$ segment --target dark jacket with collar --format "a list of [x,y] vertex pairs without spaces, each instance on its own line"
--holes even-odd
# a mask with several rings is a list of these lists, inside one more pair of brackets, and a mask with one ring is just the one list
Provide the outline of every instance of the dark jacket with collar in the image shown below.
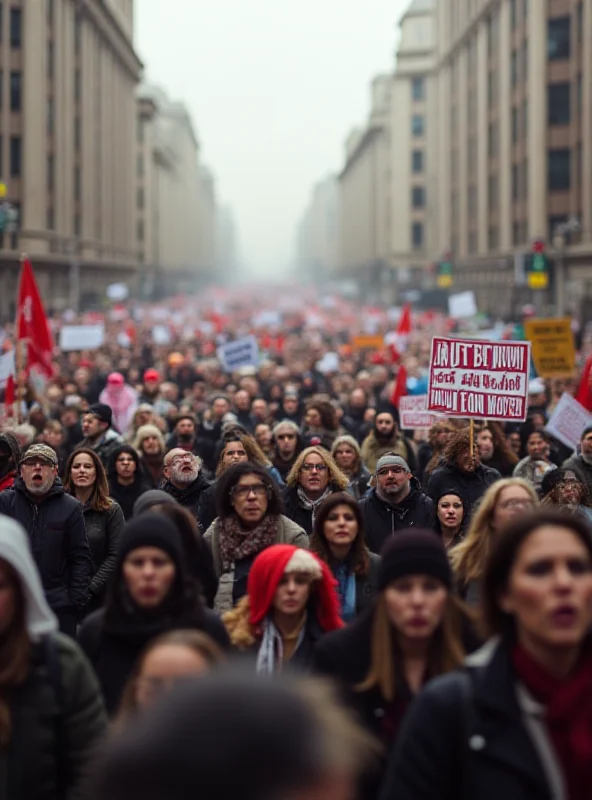
[[93,563],[93,576],[89,587],[91,608],[96,609],[102,604],[109,579],[115,567],[120,538],[126,525],[122,510],[117,502],[113,502],[109,508],[103,511],[96,511],[85,505],[83,511],[85,525]]
[[441,496],[444,490],[455,489],[463,500],[465,511],[465,516],[468,521],[474,512],[476,505],[486,491],[492,484],[501,479],[500,473],[494,469],[480,465],[473,472],[467,473],[461,471],[454,465],[446,463],[436,468],[431,475],[427,487],[427,493],[434,501]]
[[379,800],[429,798],[433,800],[531,800],[567,800],[560,768],[545,728],[543,711],[517,681],[511,661],[509,646],[490,642],[467,660],[467,668],[438,678],[430,683],[415,702],[405,722],[389,765]]
[[103,464],[106,471],[109,470],[114,453],[124,442],[123,437],[110,427],[97,442],[90,442],[87,438],[81,442],[81,446],[93,449]]
[[435,519],[434,502],[421,488],[419,482],[415,477],[410,480],[410,492],[404,500],[396,504],[390,504],[380,498],[375,488],[359,503],[363,518],[366,541],[371,552],[379,554],[388,538],[397,531],[412,527],[426,529],[434,528]]
[[179,489],[166,479],[160,488],[165,492],[175,498],[181,505],[189,510],[198,521],[203,500],[203,496],[211,484],[200,471],[198,477],[186,489]]
[[[298,496],[298,485],[285,488],[283,496],[285,509],[285,515],[303,529],[310,537],[313,529],[313,518],[312,509],[305,508],[301,503]],[[330,483],[331,492],[340,491]],[[351,493],[348,488],[348,493]]]
[[39,503],[34,503],[27,491],[23,480],[19,477],[12,488],[0,493],[0,513],[15,519],[24,527],[28,535],[33,556],[39,570],[48,603],[54,611],[71,610],[81,613],[87,604],[92,568],[91,554],[84,521],[82,504],[73,497],[65,493],[61,481],[57,478],[54,485]]

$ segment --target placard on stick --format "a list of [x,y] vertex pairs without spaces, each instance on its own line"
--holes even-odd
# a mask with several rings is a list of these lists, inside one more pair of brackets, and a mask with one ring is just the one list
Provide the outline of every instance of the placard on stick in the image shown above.
[[427,410],[450,417],[522,421],[526,420],[530,353],[530,342],[489,342],[481,340],[451,339],[435,337],[432,341]]

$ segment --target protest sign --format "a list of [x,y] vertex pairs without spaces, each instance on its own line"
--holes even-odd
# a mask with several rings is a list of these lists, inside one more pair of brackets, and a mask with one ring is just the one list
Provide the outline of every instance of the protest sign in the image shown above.
[[241,367],[250,366],[257,367],[259,362],[259,357],[258,344],[256,338],[252,335],[241,338],[235,341],[224,344],[217,348],[217,356],[226,372],[233,372]]
[[366,349],[371,350],[379,350],[383,348],[384,344],[384,337],[380,335],[360,335],[352,337],[351,344],[353,350],[357,351]]
[[340,365],[339,355],[334,352],[327,352],[320,360],[316,362],[316,369],[323,374],[335,373],[339,371]]
[[0,356],[0,387],[4,386],[9,377],[16,375],[15,362],[15,351],[12,350]]
[[60,350],[65,351],[96,350],[104,344],[105,332],[104,325],[99,324],[93,325],[65,325],[61,328],[60,337]]
[[436,422],[437,416],[427,410],[427,394],[401,397],[399,402],[400,428],[403,430],[409,430],[429,428]]
[[578,402],[570,394],[564,393],[561,397],[550,418],[545,428],[548,433],[567,446],[576,449],[580,441],[582,433],[586,426],[592,423],[592,415]]
[[469,290],[458,294],[450,295],[448,300],[449,308],[449,316],[453,319],[471,318],[477,315],[478,311],[474,292]]
[[553,319],[538,319],[525,321],[524,326],[525,335],[532,345],[532,357],[538,375],[543,378],[571,377],[575,370],[575,354],[574,339],[570,318],[555,318]]
[[451,339],[436,337],[432,341],[432,345],[428,392],[428,410],[451,417],[522,421],[526,420],[530,353],[530,343],[516,342],[485,342],[481,340]]
[[151,333],[153,341],[156,345],[163,346],[169,345],[171,342],[171,335],[169,327],[167,325],[160,324],[153,326]]

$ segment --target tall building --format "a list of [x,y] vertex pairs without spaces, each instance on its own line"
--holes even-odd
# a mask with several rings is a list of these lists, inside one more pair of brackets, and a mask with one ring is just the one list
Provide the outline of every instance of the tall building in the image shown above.
[[0,3],[0,181],[5,187],[5,199],[19,213],[16,227],[0,236],[0,320],[14,316],[20,253],[27,252],[32,258],[41,292],[48,307],[58,310],[101,303],[107,285],[114,282],[134,283],[137,269],[134,210],[136,137],[135,93],[142,66],[133,48],[133,0],[15,0]]
[[216,275],[217,249],[217,203],[215,179],[210,169],[202,164],[200,168],[198,180],[198,234],[199,240],[197,252],[197,257],[200,280],[211,279]]
[[217,218],[216,245],[216,279],[220,282],[235,281],[239,275],[240,267],[240,260],[237,230],[231,209],[226,205],[218,209]]
[[437,81],[435,71],[436,61],[435,0],[414,0],[400,20],[400,37],[392,83],[390,110],[390,163],[391,179],[390,262],[395,271],[398,288],[418,288],[431,278],[428,267],[434,262],[439,205],[437,192],[438,162],[436,155],[438,122],[436,106]]
[[[449,0],[437,3],[438,58],[439,182],[439,251],[453,254],[455,287],[476,289],[480,308],[514,316],[522,303],[534,301],[542,310],[555,311],[555,301],[566,304],[566,310],[589,317],[592,306],[592,0],[474,0]],[[544,240],[551,262],[551,281],[549,290],[528,289],[523,273],[524,255],[530,252],[533,240]]]
[[297,245],[297,269],[299,277],[305,276],[309,279],[320,281],[333,276],[336,272],[339,260],[339,185],[335,175],[329,175],[323,180],[317,183],[313,189],[308,205],[300,222]]
[[354,277],[369,293],[377,296],[381,294],[383,281],[390,280],[390,268],[392,220],[392,178],[390,152],[392,116],[391,111],[392,80],[390,75],[379,75],[372,82],[371,111],[367,122],[363,129],[354,129],[347,138],[345,148],[345,164],[339,176],[340,206],[340,244],[339,261],[340,273],[345,277]]

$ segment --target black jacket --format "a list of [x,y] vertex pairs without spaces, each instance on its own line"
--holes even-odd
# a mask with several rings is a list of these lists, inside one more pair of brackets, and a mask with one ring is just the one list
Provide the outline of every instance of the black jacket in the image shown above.
[[425,529],[433,528],[435,521],[434,501],[421,490],[418,479],[412,478],[410,484],[411,490],[408,496],[401,502],[397,504],[390,504],[380,499],[376,492],[376,488],[372,489],[369,495],[360,501],[360,508],[363,517],[366,540],[369,548],[373,553],[380,553],[387,539],[397,531],[413,527]]
[[530,725],[535,726],[545,741],[546,735],[540,715],[527,713],[527,700],[520,700],[509,648],[502,644],[496,648],[481,666],[470,666],[472,662],[482,660],[485,652],[493,647],[489,644],[468,660],[469,667],[438,678],[430,683],[415,702],[405,722],[389,765],[379,800],[415,800],[420,797],[435,800],[529,800],[550,800],[558,794],[552,794],[546,773],[551,761],[556,768],[552,746],[543,757],[535,738],[530,732]]
[[89,588],[91,609],[96,609],[102,604],[109,579],[114,569],[121,535],[125,526],[125,520],[120,507],[115,501],[106,511],[95,511],[86,505],[83,510],[84,520],[93,563],[93,576]]
[[198,521],[199,519],[202,500],[205,492],[211,484],[205,477],[201,471],[196,480],[191,483],[186,489],[179,489],[166,479],[160,488],[167,493],[176,499],[181,505],[189,510]]
[[133,515],[133,507],[136,500],[144,493],[154,487],[151,484],[145,477],[139,467],[134,482],[130,485],[124,486],[119,483],[116,478],[110,478],[109,482],[110,494],[111,498],[117,502],[121,509],[125,520],[131,519]]
[[[313,517],[312,510],[304,508],[301,504],[298,497],[298,486],[287,487],[283,496],[285,508],[285,515],[303,529],[310,537],[313,529]],[[337,488],[333,487],[331,491],[339,491]]]
[[480,464],[474,472],[469,473],[461,472],[455,465],[445,464],[435,469],[431,475],[427,487],[427,492],[434,501],[441,497],[444,490],[453,489],[457,491],[463,500],[465,511],[465,516],[468,520],[474,512],[476,505],[490,485],[501,479],[501,475],[497,470],[486,467]]
[[54,611],[73,609],[79,614],[83,611],[87,603],[92,570],[91,554],[83,517],[83,507],[75,498],[65,493],[60,480],[56,479],[53,487],[38,504],[33,502],[21,478],[17,478],[14,487],[0,493],[0,513],[15,519],[24,527],[28,535],[34,559],[39,570],[48,603]]

